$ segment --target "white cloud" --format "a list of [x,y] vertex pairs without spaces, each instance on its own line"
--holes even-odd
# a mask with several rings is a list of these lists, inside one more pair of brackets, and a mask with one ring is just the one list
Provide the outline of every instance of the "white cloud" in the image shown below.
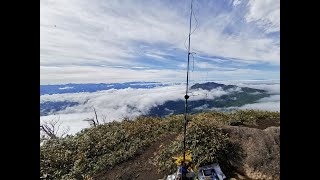
[[[53,101],[71,101],[80,103],[80,106],[69,107],[62,111],[57,112],[55,115],[43,116],[39,117],[41,122],[59,117],[63,122],[62,126],[70,126],[70,133],[73,134],[81,130],[81,129],[89,127],[88,123],[82,120],[94,117],[93,110],[93,106],[97,111],[98,117],[101,121],[102,116],[106,116],[106,120],[107,122],[115,120],[119,120],[125,116],[132,118],[142,114],[147,113],[149,109],[164,102],[169,99],[175,100],[183,98],[183,92],[184,94],[183,86],[176,86],[172,87],[166,87],[151,89],[130,89],[132,88],[117,90],[113,89],[104,91],[100,91],[92,93],[82,93],[62,94],[44,95],[40,96],[40,102]],[[129,106],[137,108],[133,111]]]
[[[76,113],[81,112],[92,111],[91,107],[95,106],[97,110],[103,111],[109,109],[114,112],[119,109],[121,113],[127,115],[129,110],[128,106],[136,108],[140,113],[146,114],[150,108],[160,105],[164,103],[169,100],[183,100],[185,92],[185,85],[173,85],[171,86],[159,87],[148,89],[132,89],[134,88],[120,89],[118,90],[114,89],[99,91],[92,93],[87,92],[45,95],[40,96],[40,104],[49,101],[68,101],[77,102],[82,105],[70,107],[65,110],[61,111],[61,113]],[[221,89],[215,89],[214,91],[200,90],[191,90],[191,96],[190,100],[196,100],[203,99],[208,93],[210,98],[215,98],[233,91],[237,91],[240,89],[234,89],[226,92]]]
[[[91,93],[87,92],[79,93],[44,95],[40,96],[40,101],[41,103],[49,101],[67,101],[78,102],[80,105],[69,107],[64,110],[56,112],[55,115],[43,116],[40,117],[40,121],[48,120],[59,117],[63,123],[62,126],[70,126],[70,133],[76,132],[84,128],[89,127],[88,123],[82,120],[94,117],[93,107],[95,107],[100,121],[104,115],[107,122],[115,120],[119,120],[126,116],[132,118],[147,113],[151,108],[162,104],[169,100],[183,100],[185,92],[185,85],[174,85],[149,89],[134,89],[130,88],[117,90],[113,89]],[[265,110],[280,111],[280,95],[274,95],[269,97],[261,99],[258,103],[250,104],[240,107],[234,107],[234,109],[260,109]],[[209,100],[220,96],[229,93],[220,89],[216,89],[212,91],[200,90],[190,90],[190,101],[208,98]],[[260,88],[265,89],[277,89],[275,88],[270,88],[270,85],[266,84],[260,84]],[[240,89],[234,89],[231,91],[237,91]]]
[[[59,0],[55,1],[41,1],[40,16],[40,40],[42,65],[73,63],[83,63],[130,64],[134,62],[129,58],[137,56],[133,50],[131,41],[145,41],[150,43],[161,42],[167,42],[172,34],[169,30],[175,20],[176,28],[183,25],[176,21],[177,17],[173,11],[154,1],[153,6],[145,7],[145,3],[128,1],[90,1],[72,0],[68,1]],[[157,10],[162,7],[162,11]],[[171,19],[171,23],[166,21]]]
[[278,84],[267,84],[263,85],[248,85],[248,87],[251,86],[249,87],[260,89],[258,88],[262,88],[266,90],[270,93],[275,94],[280,94],[280,85]]
[[260,99],[257,103],[249,104],[239,107],[231,107],[228,109],[254,109],[272,111],[276,111],[280,112],[280,84],[279,80],[269,80],[265,81],[257,80],[252,80],[250,81],[247,80],[243,81],[223,81],[223,83],[236,85],[240,87],[247,87],[265,90],[272,94],[275,94],[265,98]]
[[233,5],[236,6],[240,4],[241,2],[241,0],[233,0]]
[[249,10],[247,14],[246,15],[246,21],[248,22],[252,22],[254,21],[267,32],[275,32],[280,31],[280,0],[250,0],[248,6],[249,6]]
[[263,89],[267,91],[272,94],[280,95],[280,81],[278,80],[249,80],[239,80],[235,81],[220,81],[223,83],[227,84],[231,84],[236,85],[240,87],[247,87],[259,89]]
[[60,124],[61,122],[60,128],[61,130],[68,129],[69,129],[68,134],[74,134],[82,130],[82,129],[90,127],[88,122],[83,121],[84,117],[94,117],[94,114],[92,113],[76,113],[72,114],[61,114],[57,115],[41,116],[40,119],[40,124],[45,123],[43,122],[48,122],[55,119],[60,118]]
[[[247,104],[243,106],[239,107],[235,107],[221,108],[212,108],[208,110],[214,111],[229,110],[227,111],[240,110],[249,110],[251,109],[256,110],[271,111],[276,112],[280,112],[280,101],[268,101],[264,102],[259,102],[251,104]],[[207,108],[204,106],[200,106],[202,107],[198,107],[198,109],[203,109]]]
[[64,87],[59,88],[59,90],[72,89],[75,87],[66,86]]
[[215,65],[209,64],[211,63],[203,62],[198,62],[194,65],[198,68],[205,69],[213,69],[222,68]]
[[272,96],[260,99],[259,102],[276,102],[280,101],[280,95],[272,95]]
[[[126,116],[130,118],[133,118],[140,115],[147,114],[151,108],[162,104],[169,100],[183,100],[185,92],[185,85],[174,85],[172,86],[160,87],[149,89],[134,89],[130,88],[117,90],[113,89],[91,93],[72,93],[62,94],[44,95],[40,96],[40,101],[41,103],[49,101],[67,101],[78,102],[80,105],[69,107],[64,110],[56,112],[54,115],[43,116],[39,117],[41,122],[60,117],[62,122],[62,127],[68,126],[70,129],[70,133],[73,134],[84,128],[89,127],[89,124],[83,120],[87,118],[94,118],[93,106],[96,110],[100,121],[104,115],[107,123],[114,120],[120,120]],[[190,101],[206,98],[206,94],[210,98],[214,98],[229,93],[220,89],[209,92],[205,90],[190,91]],[[134,109],[130,108],[134,106]]]
[[84,83],[82,82],[91,83],[105,83],[116,82],[139,81],[160,81],[165,82],[174,78],[177,82],[185,79],[185,71],[169,70],[159,70],[151,69],[139,70],[143,67],[130,67],[136,69],[131,69],[108,67],[102,67],[74,66],[56,67],[40,66],[40,80],[41,84],[64,84],[72,82],[73,83]]
[[280,96],[276,95],[274,96],[269,96],[271,97],[261,99],[258,103],[251,104],[247,104],[239,108],[240,109],[257,109],[261,110],[276,111],[280,112]]
[[[119,82],[142,81],[149,81],[172,82],[185,82],[186,78],[186,70],[178,70],[170,69],[166,70],[135,67],[130,67],[134,69],[119,68],[117,67],[106,67],[70,66],[59,67],[49,66],[40,66],[40,80],[41,84],[56,84],[79,83],[104,83]],[[196,66],[194,71],[190,73],[190,80],[198,82],[212,79],[209,77],[214,77],[213,81],[214,80],[249,79],[253,77],[262,78],[278,79],[281,73],[273,72],[263,71],[248,69],[238,69],[218,67],[214,70],[208,69],[205,71],[197,71]]]
[[163,57],[156,54],[151,54],[145,53],[147,54],[143,54],[146,56],[158,59],[165,59]]
[[[107,1],[97,0],[88,1],[82,0],[42,0],[40,4],[40,63],[42,67],[59,67],[71,70],[69,66],[84,66],[84,68],[96,68],[96,71],[100,71],[98,66],[127,66],[142,67],[147,66],[146,62],[137,61],[142,56],[148,56],[157,60],[164,60],[163,56],[168,54],[167,50],[173,51],[180,50],[185,50],[184,41],[188,32],[188,25],[189,3],[167,4],[163,1],[152,0],[148,1],[119,1],[111,0]],[[192,36],[192,50],[201,55],[219,56],[240,59],[239,62],[266,62],[279,65],[280,50],[277,44],[278,40],[267,38],[263,33],[259,34],[247,27],[255,28],[254,24],[245,27],[238,25],[236,31],[241,33],[237,35],[230,35],[222,32],[235,16],[236,12],[217,12],[218,15],[204,14],[198,13],[199,26]],[[248,22],[256,22],[257,26],[263,26],[267,32],[275,31],[278,23],[278,15],[277,2],[261,1],[249,1],[249,11],[245,17]],[[47,71],[41,71],[41,76],[46,78],[46,82],[59,81],[66,71],[57,70],[54,74]],[[83,78],[77,67],[69,72],[70,76]],[[111,80],[115,76],[96,76],[96,81]],[[200,4],[195,11],[210,11],[206,5]],[[162,71],[165,78],[172,78],[172,72]],[[139,47],[145,43],[149,44],[143,53]],[[165,48],[158,48],[159,43],[165,44]],[[166,58],[166,64],[170,64],[172,60]],[[110,74],[115,74],[120,72],[114,69],[108,69],[116,72]],[[238,15],[244,16],[246,14],[242,12]],[[238,1],[234,1],[234,3],[240,6]],[[119,78],[126,80],[127,76]],[[125,75],[119,73],[117,77]],[[113,81],[120,81],[116,77]]]

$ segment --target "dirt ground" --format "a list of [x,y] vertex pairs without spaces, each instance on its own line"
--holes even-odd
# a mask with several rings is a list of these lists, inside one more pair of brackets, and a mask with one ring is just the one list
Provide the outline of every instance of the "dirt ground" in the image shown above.
[[280,125],[281,124],[274,119],[269,119],[271,120],[257,120],[257,126],[246,126],[249,127],[260,129],[262,129],[262,130],[272,126],[279,127]]
[[110,170],[106,170],[96,175],[95,180],[113,180],[117,179],[122,180],[156,180],[164,178],[167,174],[159,174],[156,167],[150,163],[148,161],[152,161],[155,152],[159,151],[162,147],[167,145],[176,138],[177,134],[171,134],[161,138],[149,147],[140,155],[126,162],[124,162],[116,166]]

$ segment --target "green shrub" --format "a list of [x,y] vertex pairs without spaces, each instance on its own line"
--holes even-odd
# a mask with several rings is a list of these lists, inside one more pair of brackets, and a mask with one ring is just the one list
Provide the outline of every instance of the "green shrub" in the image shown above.
[[75,135],[60,139],[50,140],[44,143],[40,148],[40,171],[41,175],[47,174],[49,179],[73,179],[84,179],[84,175],[92,175],[106,168],[115,166],[117,164],[132,158],[141,153],[153,142],[163,135],[182,128],[182,119],[178,116],[165,119],[144,117],[139,117],[132,121],[126,120],[119,122],[114,122],[86,129]]
[[[189,124],[187,128],[187,132],[186,143],[187,149],[191,150],[194,162],[198,166],[202,166],[214,162],[219,162],[223,166],[230,169],[230,165],[228,159],[232,159],[234,163],[240,163],[243,153],[239,145],[230,142],[227,134],[223,133],[220,129],[221,126],[234,124],[252,126],[258,126],[258,121],[270,121],[272,120],[280,123],[280,113],[276,112],[272,112],[255,110],[240,110],[233,112],[210,112],[194,114],[190,118]],[[158,168],[158,169],[166,174],[170,174],[176,171],[176,166],[173,157],[182,155],[183,139],[182,132],[171,144],[158,152],[154,163]]]
[[[228,152],[228,148],[229,140],[227,135],[223,133],[215,123],[215,122],[208,119],[193,119],[188,126],[187,130],[186,143],[187,149],[191,150],[194,163],[198,166],[201,165],[205,165],[211,162],[223,160],[224,156]],[[181,134],[178,138],[167,147],[161,150],[158,153],[155,159],[155,165],[162,171],[168,174],[176,171],[176,166],[172,157],[182,155],[183,140],[183,136]]]
[[[44,142],[40,147],[40,172],[41,176],[47,175],[48,179],[77,179],[90,180],[94,174],[101,171],[133,158],[144,151],[145,149],[162,136],[171,133],[179,133],[178,138],[156,155],[155,164],[163,171],[170,173],[176,170],[172,157],[180,154],[182,149],[182,136],[184,115],[174,115],[163,118],[139,117],[131,121],[126,119],[121,122],[116,121],[90,128],[85,129],[75,135],[57,139],[52,139]],[[222,132],[219,127],[225,125],[229,125],[235,122],[239,122],[246,125],[251,125],[255,124],[259,121],[275,120],[280,122],[280,113],[248,110],[246,111],[238,111],[230,113],[218,112],[213,112],[201,113],[188,116],[189,123],[187,130],[187,146],[192,152],[195,163],[202,165],[214,161],[224,162],[225,153],[235,152],[229,148],[229,141],[227,135]]]

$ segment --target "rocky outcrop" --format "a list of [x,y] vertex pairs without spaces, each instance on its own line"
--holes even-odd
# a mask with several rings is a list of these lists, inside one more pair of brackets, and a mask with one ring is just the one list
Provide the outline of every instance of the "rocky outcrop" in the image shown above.
[[227,126],[222,129],[229,134],[231,142],[239,146],[242,154],[241,159],[235,158],[230,157],[230,164],[240,173],[246,176],[251,179],[263,179],[267,180],[276,179],[274,180],[280,179],[280,127],[270,127],[264,130],[253,128],[242,127],[236,126]]

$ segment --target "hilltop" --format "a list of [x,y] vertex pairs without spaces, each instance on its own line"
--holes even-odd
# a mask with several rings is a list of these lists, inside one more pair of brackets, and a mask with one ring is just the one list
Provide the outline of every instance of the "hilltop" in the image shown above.
[[[165,118],[145,117],[141,116],[133,120],[125,119],[121,122],[112,122],[83,130],[75,135],[46,141],[40,148],[40,174],[48,179],[129,179],[156,179],[161,178],[177,170],[171,157],[181,154],[183,119],[183,115],[173,115]],[[280,146],[279,139],[280,113],[248,110],[249,111],[223,112],[208,112],[191,115],[187,130],[187,146],[193,153],[195,162],[201,165],[214,161],[218,161],[228,178],[232,177],[250,179],[279,179],[279,150]]]

